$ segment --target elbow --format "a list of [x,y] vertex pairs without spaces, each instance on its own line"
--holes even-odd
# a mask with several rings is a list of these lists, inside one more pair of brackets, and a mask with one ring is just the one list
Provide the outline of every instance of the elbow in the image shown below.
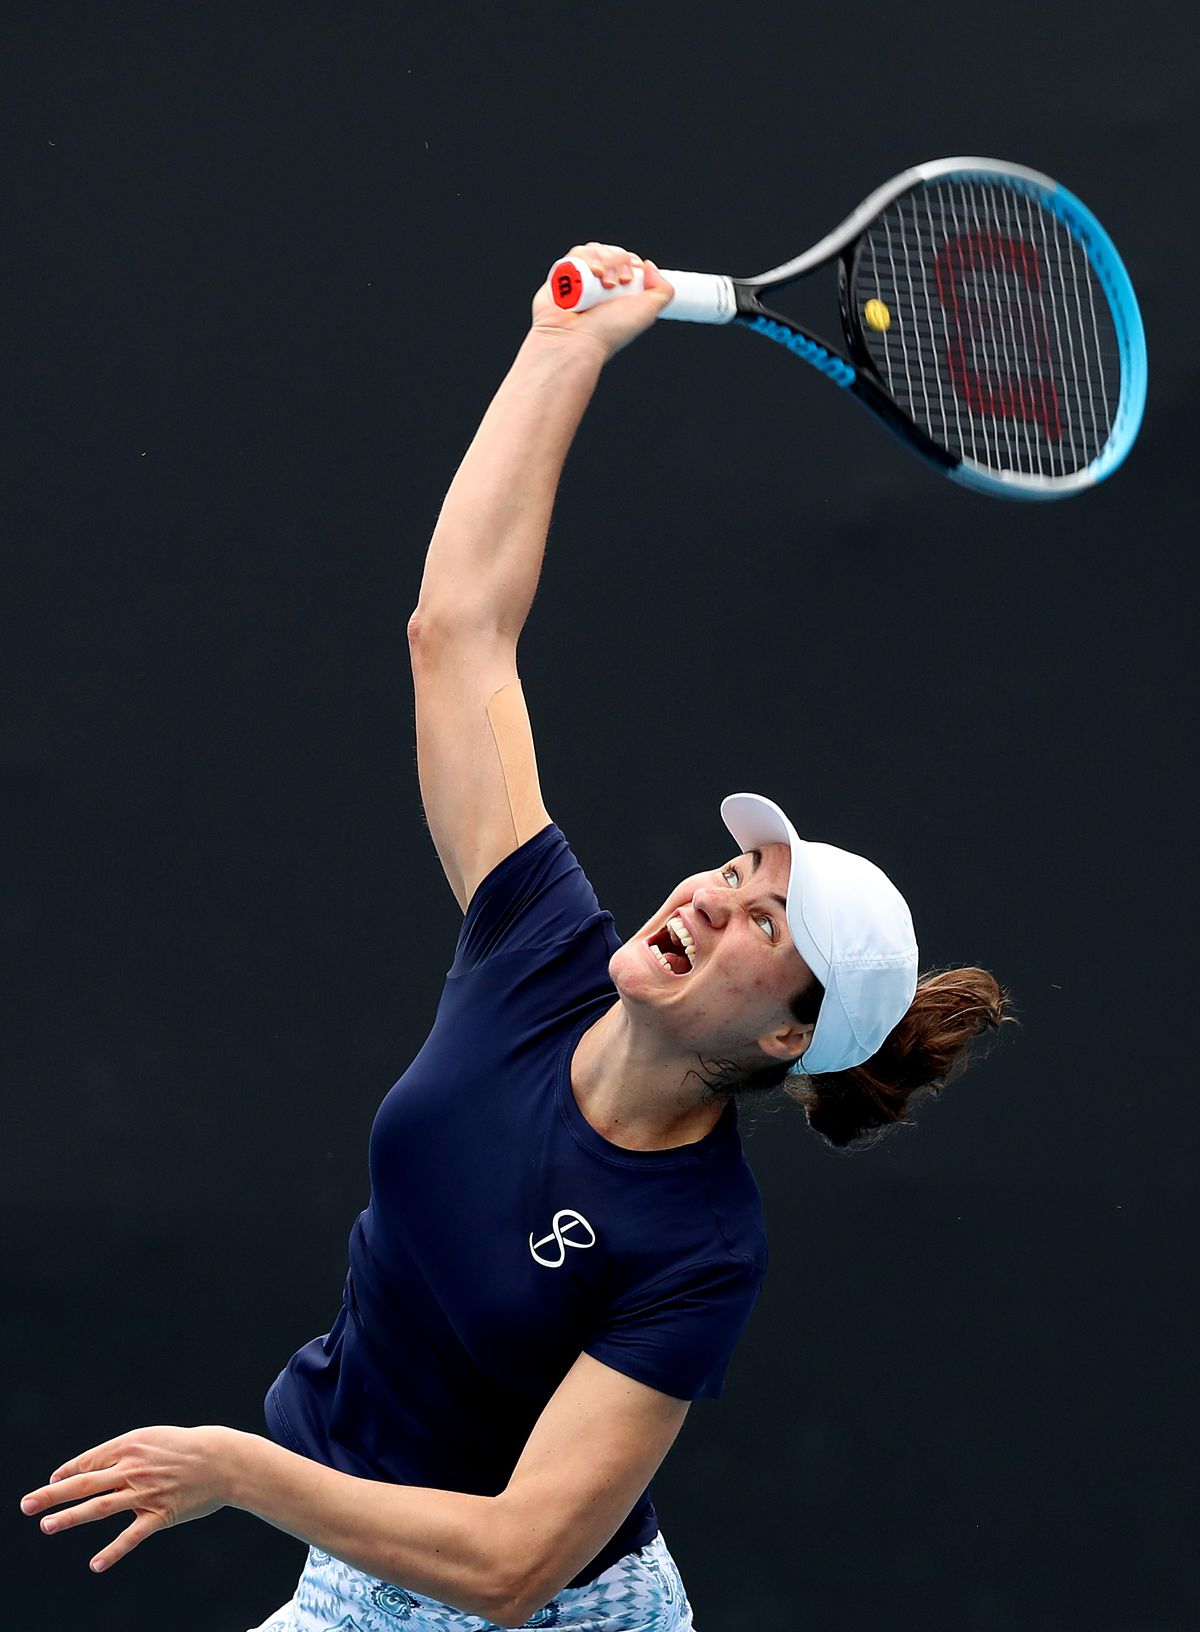
[[486,1612],[489,1618],[496,1627],[515,1628],[525,1626],[554,1596],[553,1592],[541,1592],[531,1595],[527,1579],[523,1580],[508,1592],[494,1596]]
[[498,1498],[492,1498],[482,1521],[476,1518],[464,1568],[455,1594],[441,1594],[442,1599],[467,1615],[476,1616],[496,1629],[522,1626],[553,1594],[535,1597],[545,1574],[535,1571],[528,1535],[510,1524]]
[[552,1594],[534,1596],[539,1590],[538,1582],[534,1579],[533,1560],[517,1545],[505,1546],[504,1555],[495,1557],[490,1574],[486,1616],[497,1627],[520,1627],[536,1613]]
[[470,602],[464,595],[451,604],[420,601],[408,619],[407,634],[410,658],[414,663],[448,652],[460,652],[465,648],[477,649],[481,646],[496,644],[515,650],[517,632],[509,630],[491,607]]
[[443,610],[435,610],[420,603],[408,619],[407,634],[410,663],[414,669],[423,664],[427,664],[451,647],[461,634],[460,624],[453,615]]
[[493,1619],[499,1627],[520,1627],[530,1620],[564,1589],[577,1565],[569,1568],[562,1558],[555,1559],[516,1556],[507,1560],[507,1567],[497,1571],[498,1601],[493,1604]]
[[495,1569],[486,1585],[473,1593],[469,1604],[463,1603],[460,1607],[468,1613],[477,1615],[497,1628],[520,1627],[548,1600],[544,1597],[535,1598],[530,1594],[531,1583],[527,1574],[520,1571],[517,1560],[509,1560],[507,1569],[502,1566]]
[[411,613],[407,626],[407,638],[410,652],[415,655],[424,648],[427,643],[430,631],[430,623],[427,615],[420,605]]
[[408,619],[407,636],[410,664],[414,671],[430,666],[453,645],[457,633],[451,619],[443,613],[432,612],[425,606],[419,604]]
[[541,1605],[535,1604],[527,1597],[518,1593],[493,1597],[482,1612],[490,1623],[496,1627],[515,1628],[524,1626],[527,1621],[531,1619]]
[[500,1545],[493,1553],[493,1564],[489,1574],[489,1600],[485,1615],[498,1627],[520,1627],[533,1618],[564,1586],[570,1574],[561,1572],[557,1562],[538,1555],[541,1550],[533,1540],[529,1531],[504,1527],[495,1539]]
[[[528,1576],[518,1575],[518,1561],[496,1562],[486,1565],[481,1558],[457,1584],[457,1590],[443,1589],[436,1597],[465,1616],[476,1617],[496,1629],[521,1627],[547,1600],[543,1597],[535,1602],[530,1596]],[[393,1576],[398,1584],[403,1584],[398,1576]]]

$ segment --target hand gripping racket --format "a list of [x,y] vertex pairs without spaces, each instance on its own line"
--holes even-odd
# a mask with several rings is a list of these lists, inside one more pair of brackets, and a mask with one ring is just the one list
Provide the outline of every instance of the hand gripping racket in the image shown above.
[[[908,169],[872,193],[840,226],[796,259],[751,278],[662,270],[677,292],[661,316],[699,323],[738,324],[787,348],[854,396],[948,476],[977,490],[1015,498],[1052,499],[1082,491],[1111,474],[1126,457],[1141,424],[1147,381],[1145,335],[1130,279],[1110,238],[1085,205],[1049,177],[1015,164],[980,158],[950,158]],[[846,356],[805,330],[794,319],[765,306],[763,297],[836,259]],[[642,290],[640,269],[628,285],[606,290],[584,262],[569,257],[553,266],[548,285],[557,306],[576,311]]]

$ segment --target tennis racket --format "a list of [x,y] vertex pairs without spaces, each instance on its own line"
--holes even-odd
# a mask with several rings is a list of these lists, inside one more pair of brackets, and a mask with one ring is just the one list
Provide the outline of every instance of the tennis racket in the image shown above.
[[[1043,174],[1009,162],[962,157],[931,161],[903,172],[871,194],[839,227],[792,261],[750,278],[662,269],[677,293],[660,316],[698,323],[740,325],[782,346],[858,399],[906,442],[954,480],[980,491],[1013,498],[1052,499],[1083,491],[1111,474],[1130,451],[1141,422],[1148,382],[1144,330],[1131,282],[1113,243],[1093,214],[1071,193]],[[836,259],[845,355],[763,302],[764,298]],[[558,307],[577,311],[642,290],[640,269],[630,284],[606,290],[584,262],[570,256],[552,267],[548,287]]]

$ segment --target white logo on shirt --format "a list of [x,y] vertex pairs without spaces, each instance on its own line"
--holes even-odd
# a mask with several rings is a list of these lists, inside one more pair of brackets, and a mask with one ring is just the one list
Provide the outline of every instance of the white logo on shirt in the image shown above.
[[[594,1245],[597,1239],[596,1232],[584,1216],[572,1208],[557,1210],[552,1221],[551,1232],[536,1242],[530,1232],[529,1245],[532,1256],[539,1265],[549,1268],[561,1267],[565,1260],[567,1248],[587,1249]],[[538,1250],[553,1241],[558,1249],[557,1257],[542,1256]],[[576,1231],[579,1226],[588,1233],[589,1239],[571,1239],[568,1232]]]

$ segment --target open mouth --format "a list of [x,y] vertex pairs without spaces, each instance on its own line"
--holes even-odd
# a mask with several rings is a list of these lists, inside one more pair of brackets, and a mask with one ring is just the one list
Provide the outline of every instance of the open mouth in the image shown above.
[[663,928],[648,939],[648,945],[664,969],[676,976],[688,975],[693,968],[695,955],[695,943],[690,933],[678,918],[671,918]]

